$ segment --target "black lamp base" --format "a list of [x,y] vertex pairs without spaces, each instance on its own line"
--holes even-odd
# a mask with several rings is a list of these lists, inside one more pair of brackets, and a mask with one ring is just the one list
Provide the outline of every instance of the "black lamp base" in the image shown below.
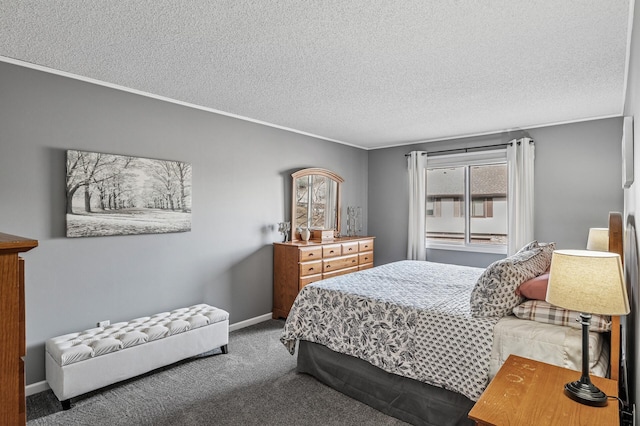
[[588,380],[588,377],[586,383],[581,380],[572,382],[565,384],[565,392],[568,397],[580,403],[591,406],[607,406],[607,395],[605,394]]

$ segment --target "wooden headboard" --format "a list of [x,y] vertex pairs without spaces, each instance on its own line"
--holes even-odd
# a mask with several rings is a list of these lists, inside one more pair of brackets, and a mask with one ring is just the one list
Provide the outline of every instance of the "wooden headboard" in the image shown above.
[[[612,316],[610,347],[610,378],[617,381],[619,378],[621,347],[621,337],[620,316]],[[619,254],[624,265],[623,240],[623,221],[622,214],[618,212],[609,212],[609,218],[608,235],[609,233],[608,251]]]

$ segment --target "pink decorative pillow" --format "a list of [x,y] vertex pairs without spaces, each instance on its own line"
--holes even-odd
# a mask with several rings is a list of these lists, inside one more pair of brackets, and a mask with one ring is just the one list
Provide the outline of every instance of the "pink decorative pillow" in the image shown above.
[[539,300],[544,301],[546,297],[547,288],[549,276],[548,272],[523,282],[516,290],[516,294],[520,296],[524,297],[528,299]]

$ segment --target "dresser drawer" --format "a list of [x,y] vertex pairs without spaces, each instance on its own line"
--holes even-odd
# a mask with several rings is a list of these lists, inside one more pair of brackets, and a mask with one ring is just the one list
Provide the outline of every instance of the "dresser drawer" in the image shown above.
[[370,263],[373,263],[373,253],[374,252],[370,251],[369,252],[359,253],[358,258],[359,256],[359,264],[362,265]]
[[299,280],[299,290],[300,290],[305,286],[314,282],[322,280],[323,278],[322,274],[318,274],[316,275],[312,275],[301,277]]
[[351,267],[338,270],[337,271],[327,272],[323,274],[323,279],[329,278],[333,277],[347,274],[358,271],[358,266],[353,266],[355,267]]
[[370,240],[366,240],[360,241],[358,242],[359,246],[359,251],[361,252],[372,251],[374,246],[374,240],[372,239]]
[[299,247],[299,261],[302,262],[306,262],[306,261],[322,259],[322,246],[313,246],[309,247]]
[[373,263],[369,263],[367,264],[362,264],[358,266],[358,270],[360,271],[372,268],[374,267],[374,265]]
[[353,254],[355,255],[344,256],[336,258],[332,258],[323,260],[323,273],[325,273],[334,271],[358,265],[358,254]]
[[323,264],[323,260],[316,260],[318,261],[303,262],[299,264],[300,277],[323,273],[322,272]]
[[322,254],[324,258],[340,256],[342,254],[341,249],[341,245],[339,244],[332,244],[328,245],[323,245],[322,248]]
[[342,254],[345,255],[357,253],[359,250],[359,245],[357,241],[355,242],[342,243]]
[[375,237],[371,236],[353,237],[335,237],[327,241],[322,240],[278,242],[274,243],[273,282],[273,318],[286,318],[299,292],[306,286],[322,279],[351,273],[373,266],[373,244]]

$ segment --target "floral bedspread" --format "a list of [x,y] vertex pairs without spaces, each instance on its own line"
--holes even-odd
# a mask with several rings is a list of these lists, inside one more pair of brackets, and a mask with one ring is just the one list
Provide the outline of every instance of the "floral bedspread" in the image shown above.
[[472,318],[470,311],[470,293],[484,269],[421,261],[400,261],[314,283],[303,288],[292,306],[280,340],[293,356],[297,339],[323,344],[334,351],[361,358],[388,372],[411,378],[461,393],[475,402],[487,386],[494,327],[499,318]]

